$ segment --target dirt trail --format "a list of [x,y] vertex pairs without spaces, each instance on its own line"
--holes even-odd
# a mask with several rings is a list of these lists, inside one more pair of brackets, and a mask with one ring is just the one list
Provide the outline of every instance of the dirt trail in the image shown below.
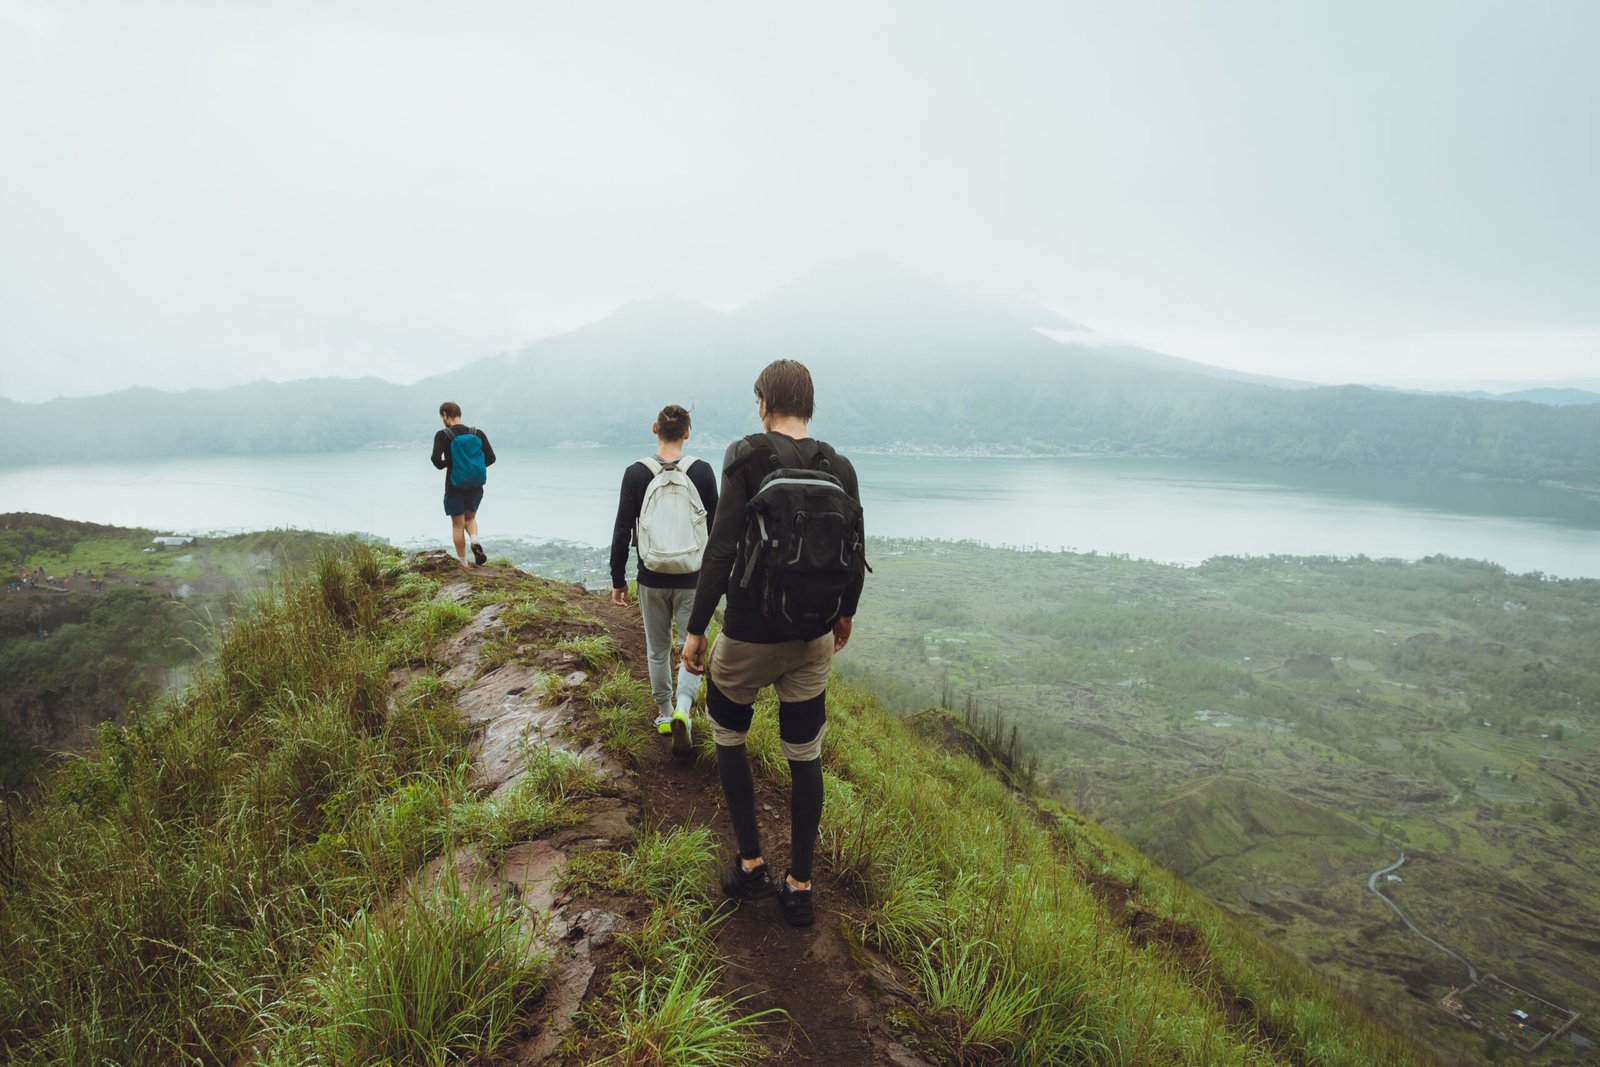
[[[907,995],[884,964],[844,936],[858,909],[830,880],[830,872],[819,855],[815,872],[817,919],[815,926],[800,931],[786,925],[774,900],[724,905],[734,912],[719,928],[718,941],[727,969],[724,992],[748,998],[744,1010],[781,1009],[787,1016],[766,1028],[765,1043],[785,1064],[864,1065],[898,1064],[907,1067],[929,1063],[899,1043],[885,1017],[886,1006]],[[701,758],[687,764],[674,761],[664,740],[647,752],[638,769],[638,793],[643,823],[662,827],[710,825],[717,834],[728,862],[736,851],[713,760]],[[756,774],[758,819],[766,857],[776,873],[785,869],[789,852],[788,792]],[[637,677],[647,680],[644,640],[637,607],[618,608],[606,600],[590,608],[604,622],[622,650],[623,661]],[[697,715],[697,728],[704,728],[704,714]]]

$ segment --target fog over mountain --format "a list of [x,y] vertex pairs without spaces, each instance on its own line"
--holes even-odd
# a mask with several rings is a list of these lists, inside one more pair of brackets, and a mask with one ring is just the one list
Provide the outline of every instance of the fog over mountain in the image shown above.
[[1364,388],[1244,381],[1181,359],[1130,347],[1055,341],[1009,310],[878,257],[864,257],[824,266],[730,313],[671,296],[634,303],[581,328],[405,386],[374,379],[323,379],[171,394],[140,390],[32,405],[0,404],[0,414],[20,430],[16,451],[33,461],[189,454],[303,452],[389,444],[423,447],[440,401],[453,399],[500,444],[578,446],[632,442],[665,401],[692,408],[698,440],[710,446],[748,431],[754,423],[751,384],[760,367],[775,357],[804,359],[818,381],[816,432],[844,446],[912,452],[1174,456],[1521,478],[1600,486],[1600,404],[1556,406],[1410,394]]
[[1600,373],[1600,142],[1588,133],[1600,105],[1600,7],[1585,0],[1307,4],[1012,0],[980,5],[870,4],[523,4],[493,0],[462,10],[412,4],[196,4],[178,0],[0,0],[0,319],[0,396],[32,401],[140,386],[172,390],[329,376],[411,382],[593,322],[620,305],[666,292],[751,316],[783,314],[758,299],[815,264],[873,249],[1046,328],[1084,324],[1137,345],[1254,376],[1471,390],[1484,378],[1591,379]]

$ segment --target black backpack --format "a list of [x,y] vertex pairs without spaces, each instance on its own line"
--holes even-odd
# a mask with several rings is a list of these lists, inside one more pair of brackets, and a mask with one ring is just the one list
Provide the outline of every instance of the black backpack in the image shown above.
[[836,454],[828,444],[818,442],[818,451],[810,466],[787,466],[777,453],[774,442],[764,433],[745,438],[755,451],[747,460],[755,463],[765,456],[770,468],[745,506],[745,526],[733,567],[741,588],[754,588],[753,597],[770,632],[781,639],[813,638],[831,629],[840,617],[843,597],[865,564],[863,510],[831,471]]

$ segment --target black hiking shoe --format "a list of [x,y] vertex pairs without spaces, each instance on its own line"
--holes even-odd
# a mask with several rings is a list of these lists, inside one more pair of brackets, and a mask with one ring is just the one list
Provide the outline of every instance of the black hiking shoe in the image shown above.
[[787,871],[786,876],[780,884],[776,894],[780,908],[788,924],[795,927],[808,927],[814,923],[813,895],[812,888],[796,889],[789,886]]
[[471,550],[475,561],[478,566],[486,565],[488,557],[480,543],[472,541]]
[[745,871],[740,860],[736,855],[731,869],[723,876],[722,887],[725,894],[730,897],[751,900],[761,899],[771,895],[776,891],[764,862],[759,866],[750,871]]

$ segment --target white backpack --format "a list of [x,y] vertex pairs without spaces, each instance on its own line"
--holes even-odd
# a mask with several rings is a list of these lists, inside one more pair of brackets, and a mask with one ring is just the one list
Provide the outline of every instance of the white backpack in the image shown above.
[[693,573],[699,570],[708,538],[706,511],[699,493],[687,474],[687,469],[697,461],[695,457],[685,456],[667,465],[653,456],[640,460],[654,476],[645,491],[635,530],[635,542],[642,565],[649,570],[669,574]]

